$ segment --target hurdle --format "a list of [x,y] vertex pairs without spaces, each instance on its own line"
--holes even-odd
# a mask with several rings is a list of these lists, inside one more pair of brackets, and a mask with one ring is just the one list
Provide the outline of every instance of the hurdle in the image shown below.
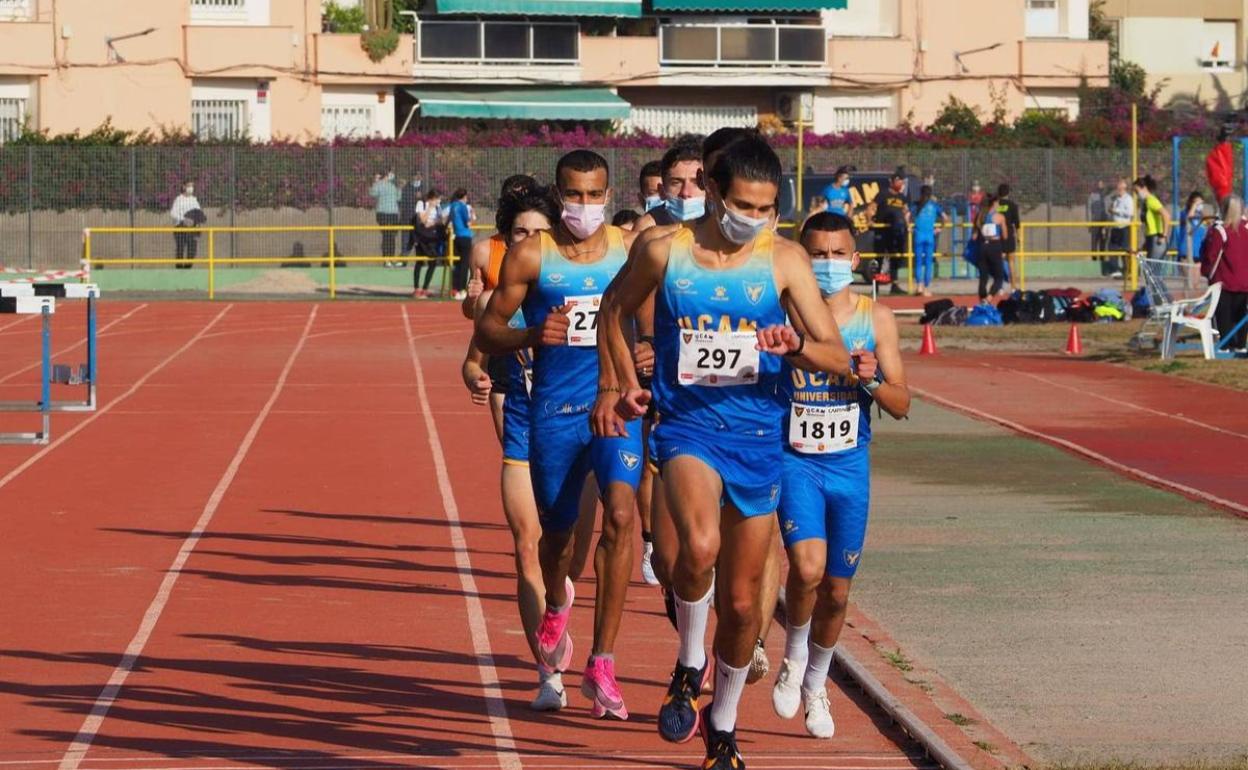
[[93,412],[97,405],[97,301],[100,295],[97,284],[81,283],[37,282],[15,281],[10,282],[0,281],[0,296],[47,297],[57,299],[82,299],[86,301],[86,363],[73,366],[66,364],[52,364],[50,379],[53,384],[86,387],[85,398],[70,400],[53,400],[48,403],[50,411],[69,412]]
[[35,296],[32,288],[29,293],[17,290],[12,294],[6,292],[0,296],[0,314],[38,314],[42,316],[41,343],[41,367],[40,398],[38,402],[0,402],[0,411],[38,411],[41,416],[42,427],[40,432],[0,432],[0,444],[46,444],[50,441],[51,385],[52,370],[51,357],[51,318],[55,310],[55,298],[48,296]]

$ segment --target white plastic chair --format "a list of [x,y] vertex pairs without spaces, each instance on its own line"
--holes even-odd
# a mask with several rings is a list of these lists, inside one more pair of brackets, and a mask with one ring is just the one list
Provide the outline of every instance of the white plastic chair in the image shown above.
[[1205,294],[1198,298],[1178,301],[1169,306],[1169,318],[1164,330],[1161,354],[1163,360],[1173,359],[1178,334],[1187,329],[1195,330],[1200,334],[1201,348],[1205,359],[1211,360],[1215,358],[1216,339],[1220,333],[1213,327],[1213,318],[1220,296],[1222,284],[1218,282],[1210,285]]

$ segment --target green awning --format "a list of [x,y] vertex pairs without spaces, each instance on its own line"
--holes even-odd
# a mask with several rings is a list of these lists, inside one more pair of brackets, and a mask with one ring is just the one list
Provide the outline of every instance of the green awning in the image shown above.
[[848,0],[652,0],[654,12],[669,11],[720,11],[731,12],[754,11],[810,11],[847,9]]
[[485,14],[541,16],[610,16],[639,18],[642,13],[642,0],[436,0],[436,9],[438,14]]
[[405,92],[419,103],[421,117],[529,120],[623,120],[629,117],[631,108],[629,103],[607,89],[575,88],[453,91],[421,88],[407,88]]

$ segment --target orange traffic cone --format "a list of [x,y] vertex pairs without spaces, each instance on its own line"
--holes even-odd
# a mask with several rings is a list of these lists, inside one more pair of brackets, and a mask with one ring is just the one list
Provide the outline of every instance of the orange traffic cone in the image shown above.
[[932,325],[929,323],[924,325],[924,329],[921,347],[920,346],[919,355],[936,355],[937,351],[932,330]]
[[1069,333],[1065,353],[1068,355],[1082,355],[1083,351],[1078,327],[1077,323],[1072,323]]

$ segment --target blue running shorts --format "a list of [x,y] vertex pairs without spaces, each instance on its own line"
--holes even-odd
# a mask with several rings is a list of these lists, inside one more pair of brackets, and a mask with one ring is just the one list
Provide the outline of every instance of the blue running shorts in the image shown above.
[[517,393],[513,391],[506,394],[503,407],[503,460],[505,464],[520,465],[528,465],[530,453],[530,400],[526,392]]
[[530,470],[543,531],[566,532],[574,526],[579,514],[579,499],[587,476],[592,471],[595,475],[601,496],[612,483],[626,483],[635,491],[640,482],[644,462],[640,421],[628,423],[629,436],[620,438],[599,438],[592,435],[587,414],[577,414],[558,419],[547,419],[543,425],[533,425],[530,430]]
[[776,509],[781,489],[781,457],[784,453],[782,439],[777,435],[755,436],[702,429],[665,418],[656,426],[652,435],[660,467],[678,456],[691,456],[704,462],[718,474],[722,482],[724,498],[747,517],[772,514]]
[[825,541],[827,549],[826,574],[833,577],[852,578],[858,568],[866,533],[870,498],[869,453],[867,445],[856,449],[831,455],[804,457],[791,452],[784,452],[782,490],[778,513],[781,532],[786,549],[803,540],[815,538]]

